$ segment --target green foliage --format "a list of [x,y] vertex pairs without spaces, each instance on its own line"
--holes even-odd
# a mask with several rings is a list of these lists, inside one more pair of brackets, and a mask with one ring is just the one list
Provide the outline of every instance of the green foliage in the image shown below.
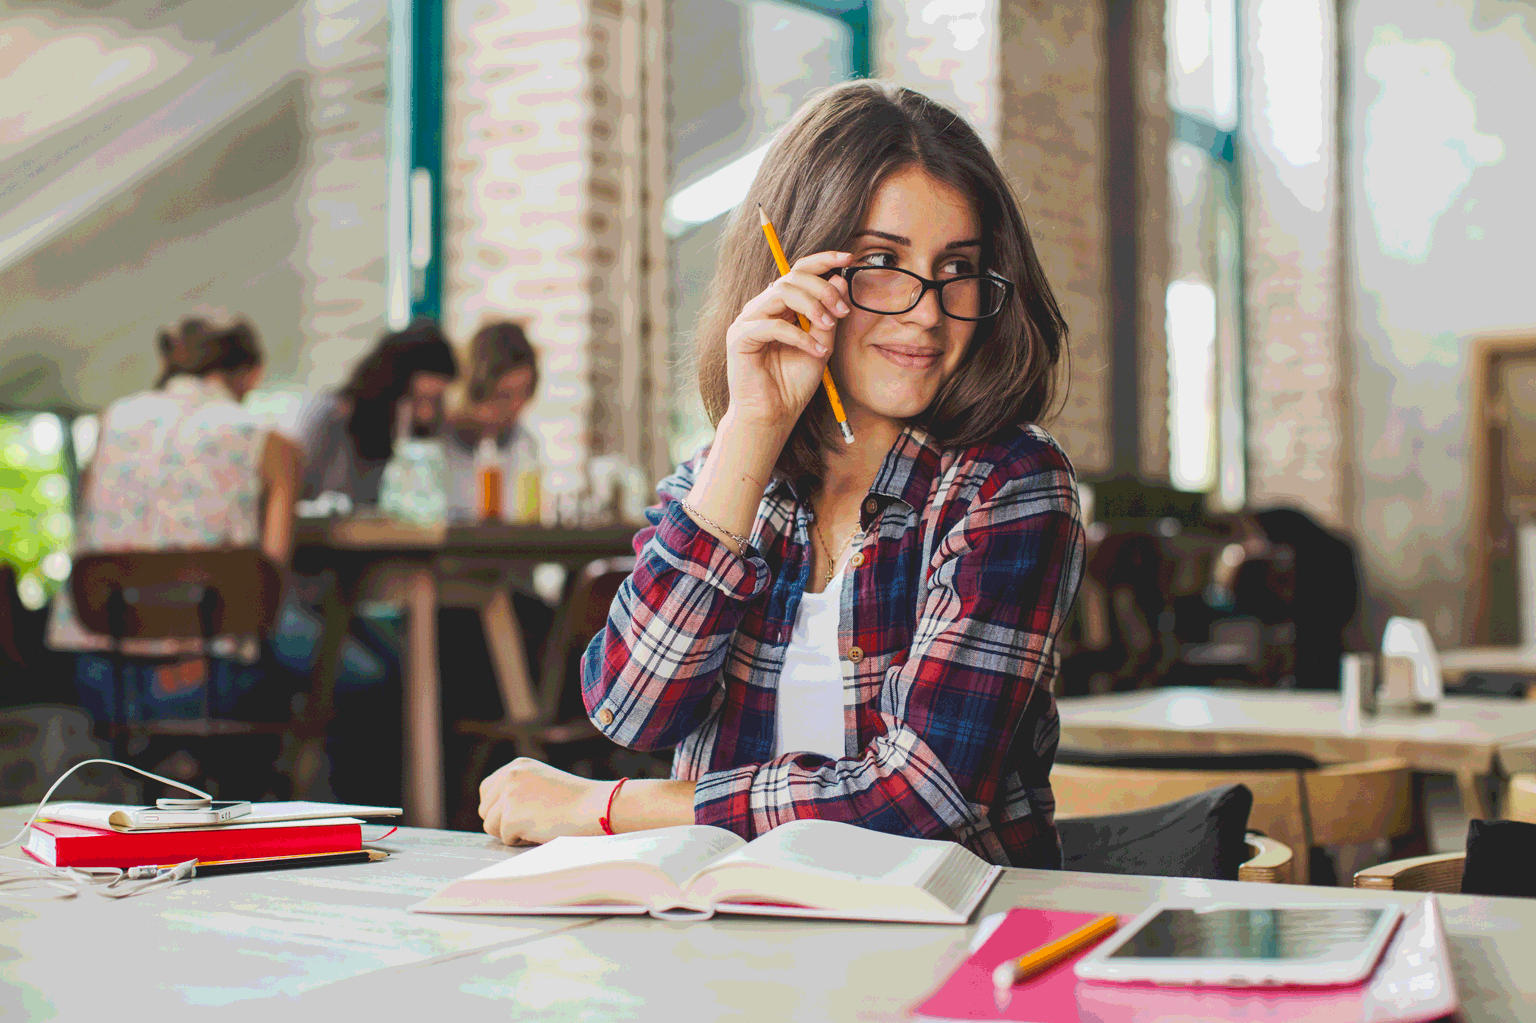
[[62,423],[53,414],[0,416],[0,559],[15,565],[22,602],[36,608],[58,591],[69,574],[68,552],[73,532]]

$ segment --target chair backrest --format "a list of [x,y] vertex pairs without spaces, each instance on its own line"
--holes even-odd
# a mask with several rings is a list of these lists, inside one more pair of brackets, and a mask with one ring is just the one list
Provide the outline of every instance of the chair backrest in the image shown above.
[[580,716],[579,679],[572,680],[573,661],[577,662],[589,642],[605,626],[612,603],[622,583],[634,570],[635,558],[628,556],[590,561],[573,579],[547,641],[541,680],[540,704],[542,720],[552,722],[566,716]]
[[[1408,825],[1408,765],[1403,760],[1389,759],[1308,770],[1286,769],[1254,770],[1223,764],[1224,760],[1238,765],[1246,757],[1277,757],[1273,754],[1214,755],[1207,770],[1057,764],[1050,776],[1059,819],[1094,814],[1121,813],[1156,806],[1205,791],[1216,785],[1241,783],[1252,791],[1253,805],[1248,825],[1298,851],[1291,864],[1294,883],[1310,882],[1310,857],[1302,852],[1314,846],[1355,843],[1406,833]],[[1168,758],[1183,767],[1183,758]]]
[[1380,864],[1361,870],[1354,875],[1353,884],[1355,888],[1375,890],[1390,890],[1445,893],[1460,893],[1465,859],[1465,852],[1455,852],[1413,857]]
[[1245,835],[1254,795],[1242,784],[1229,784],[1161,804],[1128,812],[1057,820],[1063,855],[1063,869],[1089,872],[1238,880],[1240,866],[1249,856]]
[[[1183,770],[1141,769],[1057,764],[1050,778],[1056,805],[1058,821],[1083,816],[1127,813],[1159,806],[1205,792],[1220,785],[1243,784],[1251,793],[1252,807],[1246,824],[1298,851],[1310,848],[1304,791],[1297,771]],[[1307,857],[1297,854],[1292,863],[1290,880],[1295,883],[1308,883]]]
[[85,555],[74,563],[70,585],[78,617],[87,629],[109,636],[132,639],[192,638],[229,634],[265,638],[272,629],[280,600],[281,576],[275,564],[255,548],[217,550],[121,552]]
[[1408,763],[1396,757],[1376,760],[1330,765],[1305,775],[1315,842],[1320,845],[1344,845],[1371,842],[1381,838],[1395,838],[1407,834],[1412,827],[1411,776]]

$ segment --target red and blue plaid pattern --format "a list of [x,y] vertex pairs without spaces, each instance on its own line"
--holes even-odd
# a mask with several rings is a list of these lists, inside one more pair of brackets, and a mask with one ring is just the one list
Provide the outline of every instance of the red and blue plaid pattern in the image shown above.
[[1067,457],[1043,429],[1023,425],[964,451],[940,449],[921,429],[906,429],[886,458],[861,511],[863,564],[846,569],[839,639],[845,682],[845,747],[839,760],[807,752],[774,756],[777,681],[812,562],[805,497],[791,481],[777,480],[764,492],[746,558],[701,528],[679,507],[704,459],[702,452],[659,485],[660,501],[635,539],[637,566],[614,600],[608,623],[583,657],[583,696],[592,720],[613,740],[634,750],[676,747],[672,777],[696,781],[695,819],[751,838],[800,817],[838,820],[893,834],[955,840],[995,864],[1056,868],[1061,863],[1049,779],[1060,726],[1051,690],[1057,637],[1080,584],[1084,546],[1075,476]]

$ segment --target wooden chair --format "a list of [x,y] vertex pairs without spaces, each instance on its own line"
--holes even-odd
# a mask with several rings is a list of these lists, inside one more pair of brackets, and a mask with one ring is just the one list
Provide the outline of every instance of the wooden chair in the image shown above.
[[1353,887],[1363,889],[1447,893],[1460,893],[1466,854],[1462,851],[1407,858],[1380,864],[1360,870],[1354,875]]
[[1424,856],[1394,861],[1357,872],[1353,881],[1357,888],[1442,892],[1528,898],[1536,898],[1536,887],[1531,870],[1532,851],[1536,846],[1536,823],[1507,820],[1490,821],[1475,819],[1470,822],[1464,852]]
[[537,711],[533,717],[518,719],[508,707],[502,719],[493,721],[461,720],[455,723],[456,732],[474,737],[459,806],[472,808],[478,805],[478,785],[487,772],[490,755],[498,742],[512,742],[517,755],[546,760],[549,748],[594,738],[602,734],[568,698],[572,684],[580,686],[571,666],[590,641],[606,624],[611,604],[621,584],[634,570],[634,558],[624,557],[592,561],[571,582],[548,639],[540,674]]
[[[1229,782],[1248,785],[1255,799],[1249,825],[1293,849],[1309,851],[1316,846],[1358,844],[1405,834],[1411,826],[1410,775],[1406,761],[1393,758],[1306,770],[1175,770],[1057,764],[1050,777],[1059,817],[1124,812],[1159,805]],[[1292,858],[1289,880],[1303,884],[1311,882],[1308,854]]]
[[[196,719],[128,720],[124,698],[124,640],[202,639],[205,644],[214,636],[231,635],[265,640],[273,626],[280,601],[282,580],[278,567],[258,549],[222,549],[218,550],[125,552],[85,555],[74,563],[70,585],[77,613],[86,629],[111,637],[117,705],[108,733],[122,753],[131,736],[157,735],[190,738],[252,734],[308,733],[323,729],[325,722],[307,717],[298,721],[266,722],[214,718],[210,712],[209,679],[202,684],[203,714]],[[311,708],[322,705],[313,699],[306,703]]]
[[1290,872],[1294,854],[1291,848],[1279,841],[1250,831],[1244,838],[1251,857],[1240,866],[1238,880],[1247,882],[1276,884],[1285,882]]

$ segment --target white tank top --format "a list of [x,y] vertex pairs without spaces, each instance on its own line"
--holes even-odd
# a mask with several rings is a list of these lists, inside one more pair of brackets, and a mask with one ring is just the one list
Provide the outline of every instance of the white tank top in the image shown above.
[[791,752],[813,752],[837,759],[844,755],[845,721],[842,660],[839,648],[840,600],[844,579],[843,567],[821,593],[802,592],[780,676],[776,709],[776,756]]

